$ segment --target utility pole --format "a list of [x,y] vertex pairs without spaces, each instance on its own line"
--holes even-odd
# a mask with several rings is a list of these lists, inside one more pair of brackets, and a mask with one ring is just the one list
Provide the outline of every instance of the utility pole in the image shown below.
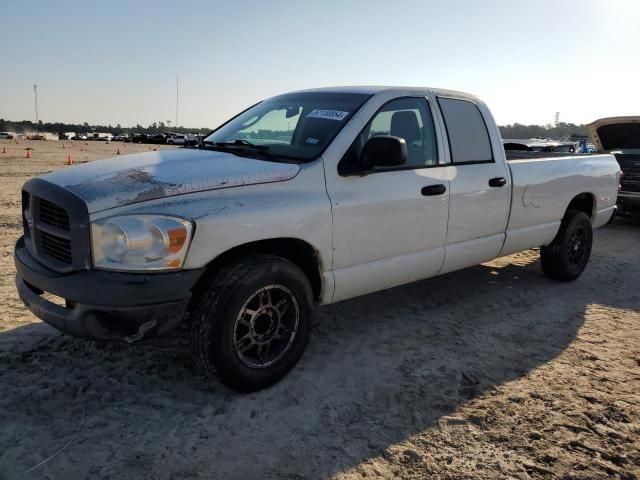
[[176,75],[176,105],[175,120],[175,124],[174,124],[176,131],[178,127],[178,117],[179,97],[179,77],[177,73]]
[[39,122],[38,105],[37,86],[35,83],[33,86],[34,91],[35,111],[36,119],[37,133],[39,133]]

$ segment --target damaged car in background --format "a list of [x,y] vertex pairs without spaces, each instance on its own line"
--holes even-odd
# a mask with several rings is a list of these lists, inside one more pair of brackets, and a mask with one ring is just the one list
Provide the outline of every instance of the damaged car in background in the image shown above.
[[614,154],[622,171],[617,203],[618,208],[617,213],[623,215],[640,215],[640,116],[623,116],[617,117],[602,118],[588,125],[589,133],[599,152]]

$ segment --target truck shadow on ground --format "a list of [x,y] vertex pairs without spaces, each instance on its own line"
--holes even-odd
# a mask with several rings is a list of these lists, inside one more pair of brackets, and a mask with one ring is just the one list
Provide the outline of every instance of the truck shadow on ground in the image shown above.
[[[309,349],[298,367],[277,386],[251,395],[237,395],[198,374],[180,347],[165,351],[147,346],[99,345],[62,336],[40,323],[0,333],[0,412],[0,478],[23,478],[24,473],[71,440],[71,445],[31,473],[39,476],[89,478],[181,478],[204,475],[219,478],[321,478],[348,469],[384,452],[389,447],[437,424],[464,402],[485,395],[506,382],[517,379],[559,355],[576,337],[590,303],[605,304],[617,308],[638,308],[638,294],[631,294],[632,287],[619,284],[609,264],[623,260],[596,251],[587,272],[573,284],[554,283],[542,275],[537,257],[529,252],[510,257],[510,261],[477,267],[322,308],[316,314],[317,325]],[[637,258],[626,267],[640,270]]]

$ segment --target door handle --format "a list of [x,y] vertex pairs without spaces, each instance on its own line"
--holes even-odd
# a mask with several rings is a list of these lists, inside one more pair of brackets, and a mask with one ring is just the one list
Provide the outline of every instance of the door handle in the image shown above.
[[507,184],[507,180],[503,177],[498,177],[490,179],[488,183],[490,187],[502,187],[506,185]]
[[425,196],[430,196],[441,195],[445,193],[446,191],[446,186],[442,184],[438,184],[436,185],[432,185],[423,187],[421,190],[422,195]]

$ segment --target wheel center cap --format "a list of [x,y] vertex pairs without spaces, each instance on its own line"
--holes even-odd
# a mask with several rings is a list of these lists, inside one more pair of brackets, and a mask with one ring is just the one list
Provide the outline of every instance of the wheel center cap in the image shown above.
[[257,342],[261,343],[269,341],[277,333],[279,322],[278,315],[272,309],[267,308],[257,314],[253,321],[251,329],[251,334]]
[[264,312],[256,316],[254,321],[253,328],[254,332],[258,335],[263,335],[267,333],[270,329],[273,323],[273,319],[272,315],[268,312]]

